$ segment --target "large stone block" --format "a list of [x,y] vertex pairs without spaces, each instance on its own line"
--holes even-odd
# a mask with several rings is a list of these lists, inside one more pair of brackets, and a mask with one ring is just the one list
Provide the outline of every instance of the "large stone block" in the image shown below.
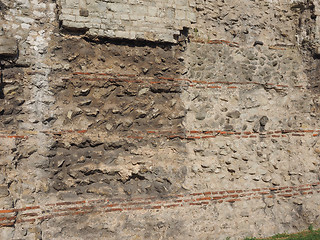
[[0,36],[0,59],[7,58],[12,58],[16,57],[18,53],[18,49],[16,40],[15,39],[10,37]]

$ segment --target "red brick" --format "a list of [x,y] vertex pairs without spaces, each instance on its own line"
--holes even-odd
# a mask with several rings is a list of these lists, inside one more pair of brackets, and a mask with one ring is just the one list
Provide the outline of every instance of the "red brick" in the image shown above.
[[207,134],[213,134],[213,131],[205,131],[202,133]]
[[198,133],[202,133],[199,131],[189,131],[190,134]]
[[290,194],[281,194],[278,196],[288,197],[292,197],[294,195]]
[[237,191],[233,190],[228,190],[225,192],[230,193],[235,193]]
[[232,202],[241,201],[241,199],[232,199],[228,200],[224,200],[227,202]]
[[149,209],[161,209],[161,206],[153,206]]
[[16,223],[29,222],[34,223],[36,219],[20,219],[16,220]]
[[211,200],[211,197],[202,197],[204,198],[200,198],[196,199],[196,201],[209,200]]
[[12,220],[16,219],[16,216],[11,216],[13,217],[0,217],[0,221]]
[[187,140],[192,139],[200,139],[202,137],[198,136],[187,136],[186,138]]
[[268,192],[259,192],[259,194],[263,195],[268,194],[270,193]]
[[86,130],[79,130],[76,132],[81,133],[86,133],[88,131]]
[[230,198],[235,198],[240,196],[237,194],[233,194],[235,195],[229,195]]
[[131,210],[143,210],[143,208],[141,207],[135,207],[131,208]]
[[143,139],[143,137],[137,136],[128,136],[128,138],[137,139]]
[[73,215],[81,215],[91,213],[90,211],[79,211],[71,213]]
[[116,203],[112,204],[109,204],[102,207],[112,207],[120,205],[118,204],[114,204]]
[[9,209],[7,210],[0,210],[0,213],[9,213],[17,211],[14,209]]
[[201,205],[201,203],[189,203],[189,205]]
[[217,136],[210,135],[208,136],[202,136],[203,139],[214,138]]
[[49,219],[54,217],[54,215],[47,215],[45,216],[40,217],[37,219],[42,220]]
[[299,188],[301,189],[297,189],[300,191],[311,190],[311,188]]
[[167,208],[171,208],[181,206],[180,204],[172,204],[170,205],[166,205],[163,207]]
[[217,200],[223,198],[221,197],[212,197],[212,200]]
[[38,216],[38,213],[24,213],[26,214],[21,214],[21,217],[29,217],[32,216],[30,217],[34,216]]

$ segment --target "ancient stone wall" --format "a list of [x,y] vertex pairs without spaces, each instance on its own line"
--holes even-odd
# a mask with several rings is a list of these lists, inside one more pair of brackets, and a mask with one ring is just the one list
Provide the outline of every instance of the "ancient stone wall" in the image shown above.
[[1,72],[0,97],[0,239],[219,239],[269,236],[280,232],[296,232],[307,228],[311,224],[315,227],[320,226],[319,209],[320,196],[319,159],[320,149],[319,108],[319,30],[319,1],[241,1],[214,0],[178,1],[82,1],[0,0],[0,62]]

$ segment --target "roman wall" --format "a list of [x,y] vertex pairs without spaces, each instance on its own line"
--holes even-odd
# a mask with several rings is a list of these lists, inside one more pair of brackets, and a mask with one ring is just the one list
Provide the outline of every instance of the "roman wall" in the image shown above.
[[319,1],[299,0],[236,0],[165,0],[161,1],[141,0],[48,0],[0,0],[0,65],[1,69],[0,100],[0,239],[243,239],[247,237],[262,237],[285,232],[291,233],[303,230],[309,226],[320,227],[320,195],[319,162],[320,147],[319,50]]

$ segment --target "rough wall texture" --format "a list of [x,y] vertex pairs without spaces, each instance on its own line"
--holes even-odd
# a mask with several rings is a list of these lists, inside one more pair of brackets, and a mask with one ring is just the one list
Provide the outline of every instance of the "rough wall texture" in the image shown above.
[[219,239],[267,236],[281,232],[294,232],[307,228],[310,224],[320,226],[320,196],[319,159],[320,150],[319,49],[319,1],[249,1],[245,0],[179,1],[80,1],[0,0],[0,61],[1,65],[0,106],[0,239]]

